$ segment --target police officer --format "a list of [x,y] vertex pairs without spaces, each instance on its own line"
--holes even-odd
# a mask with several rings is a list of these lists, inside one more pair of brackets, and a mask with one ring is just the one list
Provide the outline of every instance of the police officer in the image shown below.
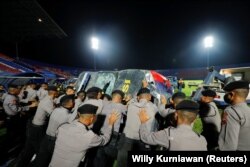
[[92,87],[88,89],[86,93],[87,98],[84,102],[83,104],[91,104],[99,107],[98,108],[98,109],[96,114],[100,114],[103,108],[103,100],[101,99],[102,95],[102,89],[101,89],[97,87]]
[[[96,120],[94,124],[92,124],[90,128],[92,129],[94,133],[99,134],[100,134],[100,131],[103,124],[106,116],[101,113],[103,108],[104,104],[109,103],[108,101],[104,101],[101,99],[102,97],[103,90],[98,87],[92,87],[88,89],[86,93],[87,98],[85,100],[82,105],[86,104],[90,104],[94,105],[98,107],[96,115]],[[86,158],[85,162],[87,167],[91,167],[93,166],[93,162],[94,158],[95,157],[97,152],[97,148],[93,148],[89,150],[86,156]]]
[[49,163],[50,163],[54,148],[55,144],[56,136],[57,131],[60,126],[68,122],[68,120],[70,117],[71,111],[74,106],[74,95],[65,95],[67,96],[63,96],[60,101],[60,106],[62,107],[55,108],[50,117],[48,127],[45,135],[41,143],[40,149],[38,154],[37,156],[36,165],[34,166],[41,167],[48,167]]
[[117,162],[119,167],[126,166],[127,166],[127,155],[128,151],[135,150],[150,150],[148,149],[150,148],[140,141],[139,132],[139,128],[141,123],[138,117],[138,114],[141,109],[146,108],[147,112],[147,113],[150,117],[149,121],[145,124],[146,126],[149,130],[151,132],[156,130],[156,124],[155,115],[157,112],[157,107],[149,100],[151,100],[151,96],[150,91],[148,88],[141,88],[138,92],[138,96],[139,102],[133,102],[128,105],[128,109],[127,116],[126,124],[124,130],[124,134],[121,135],[121,139],[119,142],[119,146],[118,157]]
[[24,112],[29,110],[29,108],[34,107],[38,104],[36,103],[32,103],[31,105],[23,107],[20,106],[19,101],[18,95],[20,92],[20,90],[17,85],[10,84],[8,87],[8,93],[5,98],[3,103],[3,107],[5,112],[7,116],[6,118],[7,134],[7,139],[8,145],[12,143],[17,137],[20,132],[20,124],[19,126],[20,120],[20,114],[24,114],[26,113]]
[[85,104],[78,109],[79,115],[79,119],[74,121],[70,124],[66,124],[59,127],[59,130],[52,159],[50,163],[50,167],[78,167],[81,160],[83,161],[85,157],[86,151],[90,148],[98,146],[105,145],[109,141],[112,131],[112,127],[117,119],[118,115],[117,113],[112,113],[109,118],[109,125],[104,132],[104,134],[99,136],[94,133],[87,128],[95,121],[95,117],[98,107],[90,104]]
[[[80,106],[86,104],[91,104],[97,106],[98,106],[97,114],[100,114],[103,108],[103,100],[101,100],[102,94],[102,89],[101,89],[97,87],[92,87],[88,89],[86,93],[86,97],[87,97],[85,100]],[[71,122],[77,118],[77,107],[79,106],[76,106],[73,113],[71,118],[69,122]]]
[[176,127],[176,121],[174,117],[175,114],[174,114],[176,110],[175,109],[176,105],[178,104],[186,98],[186,97],[185,93],[181,92],[175,92],[170,99],[170,104],[168,104],[166,97],[163,95],[161,95],[161,102],[158,106],[158,110],[160,115],[164,118],[164,123],[163,121],[162,126],[166,128],[167,127],[171,126]]
[[108,104],[103,107],[102,114],[106,116],[104,124],[101,130],[102,132],[108,125],[108,118],[107,116],[111,114],[112,111],[115,111],[119,113],[118,121],[114,124],[114,127],[112,136],[110,142],[106,145],[102,147],[98,148],[97,154],[95,159],[94,162],[94,166],[98,167],[101,166],[105,167],[106,166],[112,166],[117,156],[118,150],[117,146],[118,144],[121,121],[123,120],[123,116],[126,115],[127,107],[127,106],[122,104],[122,100],[123,100],[125,93],[120,90],[114,90],[112,93],[112,101]]
[[250,128],[250,109],[246,103],[246,99],[249,93],[249,82],[241,80],[237,81],[234,81],[229,83],[223,88],[226,92],[224,99],[228,104],[230,104],[224,111],[222,118],[222,124],[221,131],[219,137],[219,149],[222,150],[229,150],[233,151],[237,150],[241,151],[250,150],[250,132],[249,134]]
[[63,96],[68,95],[75,95],[75,88],[72,86],[67,86],[65,92],[65,94],[60,95],[55,101],[57,108],[60,104],[60,100]]
[[150,132],[146,125],[147,121],[151,118],[150,117],[147,113],[146,109],[144,109],[139,113],[139,117],[141,122],[140,131],[140,136],[142,141],[148,144],[153,145],[159,145],[164,147],[168,149],[169,150],[207,150],[207,143],[204,137],[195,133],[192,129],[191,124],[196,118],[196,116],[199,110],[199,104],[190,100],[183,100],[183,101],[179,103],[176,107],[177,126],[176,128],[170,127],[160,131],[156,132]]
[[215,103],[213,102],[215,97],[216,97],[216,92],[210,89],[206,89],[201,92],[202,96],[201,97],[200,110],[199,114],[202,122],[203,128],[202,134],[206,139],[208,144],[207,145],[208,150],[212,151],[217,149],[218,147],[218,139],[221,128],[221,117],[218,109]]
[[40,143],[45,133],[46,129],[48,116],[51,114],[54,109],[54,100],[58,93],[57,91],[57,87],[51,85],[48,89],[48,96],[47,96],[42,100],[40,102],[34,117],[31,123],[28,124],[28,130],[25,147],[22,153],[21,155],[20,153],[19,159],[17,163],[17,167],[27,167],[31,160],[34,154],[38,154],[39,150]]
[[27,103],[31,101],[35,101],[37,96],[37,91],[35,90],[36,86],[36,84],[32,82],[29,82],[25,91],[24,91],[26,94],[25,98],[21,99],[20,101],[24,103]]
[[73,110],[79,108],[77,107],[81,106],[84,100],[86,95],[84,91],[81,91],[77,92],[77,98],[75,100],[75,106]]
[[41,86],[37,92],[37,96],[40,102],[44,97],[46,97],[48,93],[48,92],[47,88],[48,90],[48,84],[46,83],[42,83]]

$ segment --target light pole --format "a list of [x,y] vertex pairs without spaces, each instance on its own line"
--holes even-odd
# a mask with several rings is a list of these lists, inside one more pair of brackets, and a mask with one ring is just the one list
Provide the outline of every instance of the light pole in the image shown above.
[[210,48],[213,47],[214,40],[213,36],[208,36],[204,38],[204,46],[207,50],[207,67],[209,70],[209,60],[210,52]]
[[96,53],[95,53],[99,48],[99,39],[96,37],[92,37],[91,40],[91,47],[94,51],[94,57],[93,55],[94,61],[94,71],[96,71],[96,60],[95,56],[96,58]]

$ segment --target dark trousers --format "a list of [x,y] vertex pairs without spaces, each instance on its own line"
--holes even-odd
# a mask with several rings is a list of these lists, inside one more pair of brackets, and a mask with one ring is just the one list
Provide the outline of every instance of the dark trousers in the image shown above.
[[27,131],[26,135],[27,135],[25,146],[20,155],[18,158],[17,165],[17,167],[27,167],[29,164],[34,154],[38,154],[39,150],[40,143],[45,133],[45,126],[37,126],[29,122],[27,126]]
[[18,139],[19,141],[20,139],[21,132],[20,130],[21,124],[21,120],[19,115],[15,115],[17,116],[8,116],[6,119],[6,125],[7,133],[6,131],[7,144],[7,148],[9,149],[14,146],[16,145]]
[[116,160],[118,151],[118,143],[119,137],[120,135],[116,132],[114,132],[111,137],[110,142],[106,145],[98,148],[98,149],[94,162],[94,167],[101,167],[99,166],[106,167],[112,167],[115,160]]
[[207,147],[208,151],[215,151],[218,147],[219,131],[217,131],[216,125],[213,123],[209,123],[205,121],[202,119],[203,130],[201,134],[202,135],[204,136],[207,142]]
[[48,135],[45,135],[40,145],[39,153],[38,153],[35,164],[35,167],[48,167],[49,164],[51,160],[53,153],[55,145],[56,137],[52,137]]
[[118,148],[117,163],[118,167],[127,167],[128,150],[129,151],[135,150],[140,151],[149,151],[150,149],[151,148],[147,148],[145,144],[142,141],[138,140],[131,139],[126,137],[124,133],[123,135],[122,133],[121,138],[119,141]]

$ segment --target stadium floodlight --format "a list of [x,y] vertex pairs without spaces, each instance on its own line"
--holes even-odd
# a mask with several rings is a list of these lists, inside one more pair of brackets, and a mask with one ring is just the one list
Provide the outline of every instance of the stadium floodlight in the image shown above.
[[205,48],[209,48],[213,47],[213,44],[214,40],[212,36],[208,36],[204,38],[204,44]]
[[40,18],[38,18],[38,22],[42,22],[44,21]]
[[97,51],[99,48],[99,39],[96,37],[92,37],[91,40],[91,47],[94,51],[93,59],[94,59],[94,69],[96,72],[96,54],[98,53],[94,52]]
[[210,52],[210,48],[212,48],[214,43],[214,39],[213,36],[208,36],[204,38],[204,47],[206,48],[207,52],[207,67],[209,70],[209,60]]
[[92,37],[91,40],[92,45],[92,49],[97,50],[99,49],[99,39],[95,37]]

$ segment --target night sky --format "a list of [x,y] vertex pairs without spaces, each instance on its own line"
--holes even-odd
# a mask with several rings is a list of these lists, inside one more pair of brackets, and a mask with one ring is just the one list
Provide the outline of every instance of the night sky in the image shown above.
[[[163,69],[178,68],[205,67],[207,62],[207,51],[203,46],[203,38],[207,35],[213,35],[215,39],[214,47],[210,49],[210,65],[224,65],[250,62],[250,3],[246,1],[220,1],[216,0],[204,1],[182,1],[178,0],[152,1],[102,1],[98,2],[94,1],[44,0],[39,0],[40,4],[54,20],[66,33],[68,37],[61,39],[47,39],[34,41],[20,44],[19,52],[20,57],[29,58],[59,65],[72,66],[86,68],[93,68],[93,57],[95,54],[97,61],[97,68],[106,70],[134,68],[147,69]],[[90,47],[90,39],[93,34],[100,39],[100,49],[95,53]]]

